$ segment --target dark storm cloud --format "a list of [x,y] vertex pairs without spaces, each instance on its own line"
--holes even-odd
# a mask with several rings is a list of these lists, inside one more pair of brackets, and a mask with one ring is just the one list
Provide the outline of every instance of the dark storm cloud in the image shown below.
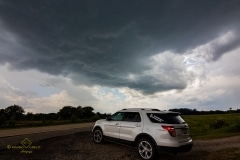
[[[155,83],[160,80],[149,76],[141,76],[141,80],[136,82],[128,81],[125,77],[130,73],[140,74],[148,68],[143,62],[152,55],[168,50],[173,50],[179,53],[207,42],[213,39],[220,33],[230,30],[235,30],[239,27],[240,1],[223,1],[218,0],[204,1],[147,1],[143,0],[133,1],[129,0],[125,1],[117,1],[107,0],[103,1],[75,0],[68,1],[58,0],[44,0],[38,1],[26,0],[22,1],[16,0],[2,0],[0,3],[0,34],[8,32],[12,34],[9,35],[17,38],[15,42],[9,38],[0,37],[0,63],[10,63],[12,68],[19,69],[30,69],[32,68],[55,75],[62,74],[73,77],[84,77],[85,84],[98,84],[110,86],[127,86],[148,93],[153,93],[159,91],[173,89],[182,89],[186,86],[186,82],[165,86],[164,83]],[[238,46],[239,40],[235,39],[225,47],[216,46],[212,60],[216,60],[229,50]],[[82,83],[83,80],[75,78],[74,81]]]
[[213,44],[213,57],[212,59],[216,61],[217,60],[225,53],[229,51],[233,50],[239,47],[240,45],[240,37],[239,37],[240,35],[238,31],[237,30],[234,34],[234,35],[235,36],[230,39],[224,44]]

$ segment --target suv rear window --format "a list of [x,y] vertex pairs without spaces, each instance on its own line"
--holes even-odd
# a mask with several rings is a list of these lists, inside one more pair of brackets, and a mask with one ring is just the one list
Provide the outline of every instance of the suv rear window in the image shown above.
[[157,113],[147,113],[147,115],[151,122],[156,123],[161,123],[176,124],[181,124],[186,122],[182,119],[182,117],[177,113],[169,113],[165,114]]
[[139,113],[137,112],[125,112],[125,114],[123,120],[123,121],[134,122],[141,122],[141,118]]

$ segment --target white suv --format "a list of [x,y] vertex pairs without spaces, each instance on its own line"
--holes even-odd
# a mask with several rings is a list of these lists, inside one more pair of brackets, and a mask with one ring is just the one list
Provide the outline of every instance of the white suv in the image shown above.
[[186,123],[177,112],[161,111],[157,109],[141,108],[132,108],[130,109],[124,109],[117,112],[111,116],[106,119],[98,120],[95,124],[93,128],[93,141],[96,143],[101,143],[105,140],[108,140],[127,144],[132,145],[137,147],[138,153],[142,159],[146,160],[155,159],[159,152],[165,151],[175,153],[182,152],[186,152],[191,150],[193,144],[192,140],[189,136],[189,129]]

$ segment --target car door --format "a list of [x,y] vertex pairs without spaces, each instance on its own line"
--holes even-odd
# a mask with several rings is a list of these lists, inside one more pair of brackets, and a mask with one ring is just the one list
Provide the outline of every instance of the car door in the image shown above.
[[139,112],[125,112],[124,118],[123,119],[121,123],[120,130],[120,134],[119,138],[123,140],[131,141],[135,141],[134,140],[137,134],[141,133],[142,131],[143,124]]
[[120,127],[122,120],[124,116],[124,112],[116,112],[116,113],[111,116],[111,117],[107,119],[106,123],[104,125],[104,135],[110,137],[119,139],[119,135]]

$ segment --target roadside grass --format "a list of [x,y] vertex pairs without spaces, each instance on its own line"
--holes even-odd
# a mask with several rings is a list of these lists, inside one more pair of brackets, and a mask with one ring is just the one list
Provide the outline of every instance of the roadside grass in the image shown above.
[[190,136],[194,139],[208,139],[226,137],[232,136],[239,135],[240,131],[240,113],[230,113],[228,114],[219,114],[199,115],[186,115],[182,116],[188,124],[190,129]]

